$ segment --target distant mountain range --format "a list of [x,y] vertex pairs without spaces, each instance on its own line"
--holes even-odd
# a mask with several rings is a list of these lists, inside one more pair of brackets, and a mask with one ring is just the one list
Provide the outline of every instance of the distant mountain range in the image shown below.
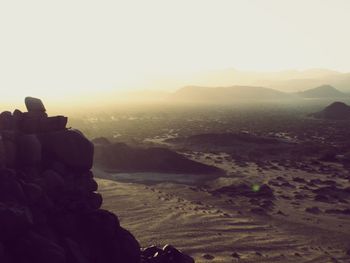
[[343,92],[350,92],[350,73],[343,73],[326,69],[313,69],[301,71],[295,70],[290,70],[275,72],[261,72],[243,71],[232,69],[228,69],[226,70],[220,70],[203,72],[189,76],[185,80],[186,83],[190,83],[197,86],[229,86],[233,84],[241,86],[254,86],[265,87],[287,92],[296,92],[314,88],[325,84],[326,83],[337,88],[339,90]]
[[318,87],[310,89],[307,90],[302,92],[298,92],[297,95],[304,98],[341,98],[346,97],[349,95],[338,90],[332,86],[328,85],[323,85]]
[[344,93],[329,85],[323,85],[318,87],[295,93],[296,92],[291,93],[279,91],[274,89],[262,87],[248,86],[213,87],[189,86],[180,89],[170,96],[171,100],[186,102],[210,102],[217,103],[215,102],[223,103],[238,100],[252,100],[263,101],[286,100],[295,100],[308,98],[317,99],[333,99],[350,97],[348,94]]
[[291,95],[280,91],[262,87],[244,86],[218,87],[214,88],[208,87],[188,86],[179,90],[173,94],[172,98],[181,101],[190,101],[211,102],[209,101],[218,102],[222,102],[241,99],[246,99],[253,100],[257,99],[262,100],[289,99]]

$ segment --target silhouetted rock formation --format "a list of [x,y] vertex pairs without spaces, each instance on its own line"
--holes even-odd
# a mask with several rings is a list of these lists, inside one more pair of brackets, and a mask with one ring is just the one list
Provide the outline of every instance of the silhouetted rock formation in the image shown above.
[[[192,262],[194,261],[169,261],[172,255],[183,254],[172,252],[162,260],[152,261],[141,259],[141,253],[139,244],[132,234],[120,226],[117,216],[108,211],[101,209],[102,197],[97,191],[97,185],[90,170],[92,168],[94,148],[91,142],[80,132],[66,128],[67,118],[63,116],[48,117],[44,106],[40,99],[33,98],[26,98],[27,113],[16,110],[12,113],[7,111],[0,114],[0,262],[7,263],[110,263],[169,262]],[[190,258],[183,255],[184,260]]]
[[335,120],[349,120],[350,118],[350,106],[349,106],[342,102],[334,102],[321,111],[313,114],[311,115],[317,118]]

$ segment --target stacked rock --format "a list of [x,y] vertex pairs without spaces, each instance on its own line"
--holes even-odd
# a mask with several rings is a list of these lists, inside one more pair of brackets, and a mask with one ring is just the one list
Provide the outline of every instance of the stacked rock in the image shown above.
[[189,256],[185,254],[184,254],[172,246],[170,245],[165,245],[162,249],[156,246],[151,246],[147,248],[142,250],[141,255],[141,257],[142,263],[194,263],[194,259]]
[[171,246],[160,249],[152,247],[141,251],[139,244],[132,234],[120,226],[117,216],[108,211],[101,209],[102,197],[97,191],[97,185],[90,170],[93,164],[94,145],[79,131],[66,128],[68,117],[60,116],[48,117],[44,106],[40,99],[26,97],[25,102],[28,112],[23,112],[16,110],[12,113],[7,111],[0,113],[0,263],[130,263],[149,262],[166,263],[170,262],[185,263],[194,263],[193,259],[183,254]]
[[126,230],[120,226],[117,216],[105,210],[100,209],[102,198],[96,191],[97,185],[90,170],[93,163],[93,144],[78,131],[66,128],[67,118],[63,116],[48,117],[43,103],[39,99],[27,97],[25,101],[28,112],[23,112],[16,110],[12,113],[7,111],[0,113],[0,262],[7,263],[75,263],[140,262],[140,247],[135,238]]

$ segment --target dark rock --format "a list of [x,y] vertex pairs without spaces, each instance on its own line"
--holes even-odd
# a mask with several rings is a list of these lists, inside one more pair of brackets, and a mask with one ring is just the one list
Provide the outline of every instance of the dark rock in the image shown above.
[[64,249],[53,241],[32,231],[31,231],[16,241],[13,250],[14,250],[15,262],[21,262],[49,263],[67,263],[66,256]]
[[78,191],[83,194],[89,193],[92,192],[97,191],[98,187],[97,183],[96,182],[93,178],[90,178],[85,176],[81,176],[81,177],[76,178],[74,183],[76,184],[75,187],[76,191]]
[[33,134],[29,135],[24,135],[19,138],[18,145],[18,158],[20,163],[24,165],[34,165],[38,164],[41,160],[42,154],[42,149],[41,144],[37,136]]
[[261,204],[260,205],[261,208],[268,210],[272,210],[274,208],[275,204],[270,200],[263,200]]
[[51,117],[40,119],[39,124],[39,128],[40,132],[50,132],[64,130],[66,129],[68,118],[64,116],[54,116],[56,117]]
[[[0,263],[107,263],[111,262],[128,263],[152,262],[156,263],[194,263],[193,259],[170,245],[162,248],[148,248],[141,253],[139,243],[130,232],[121,227],[117,216],[110,212],[100,209],[102,202],[102,197],[97,191],[98,186],[91,171],[94,151],[93,145],[80,131],[66,130],[67,118],[63,116],[48,117],[43,103],[38,99],[29,97],[25,100],[28,112],[23,113],[18,110],[14,111],[13,115],[9,112],[0,113]],[[161,152],[173,157],[173,154],[158,150]]]
[[42,134],[41,139],[43,147],[44,152],[49,156],[61,162],[74,170],[81,171],[86,171],[92,168],[93,160],[93,152],[94,154],[93,144],[84,136],[79,132],[75,130],[64,130],[66,131],[61,131],[44,134]]
[[103,201],[102,196],[98,193],[92,192],[92,194],[91,192],[87,198],[88,198],[88,203],[92,210],[93,209],[99,209],[101,206]]
[[118,259],[122,262],[139,263],[141,255],[140,246],[138,242],[132,234],[124,228],[120,227],[117,231],[116,236],[116,240],[118,245],[119,253]]
[[64,237],[74,236],[78,236],[79,235],[79,231],[78,226],[79,226],[82,219],[76,214],[72,213],[66,213],[64,214],[62,213],[52,218],[52,221],[54,229]]
[[17,109],[15,109],[13,113],[13,115],[14,117],[19,119],[23,116],[23,112]]
[[2,241],[12,239],[17,237],[30,227],[33,223],[32,217],[31,213],[28,208],[24,207],[17,206],[17,207],[13,206],[9,206],[2,203],[0,203],[0,234],[1,232],[0,239]]
[[266,215],[266,211],[262,208],[254,208],[250,209],[251,212],[255,214],[262,215]]
[[0,113],[0,130],[10,130],[14,128],[14,119],[11,113],[12,112],[7,111],[3,111],[5,112]]
[[213,255],[209,254],[204,254],[202,257],[207,260],[213,260],[215,257]]
[[331,186],[320,187],[320,188],[313,190],[314,193],[319,195],[323,195],[338,199],[345,199],[350,197],[350,191],[349,193],[345,187],[345,189],[336,187],[335,185],[331,185]]
[[64,241],[64,247],[66,251],[67,262],[78,263],[89,263],[88,257],[84,254],[80,247],[78,243],[73,240],[69,238],[65,238]]
[[25,100],[25,104],[28,111],[29,112],[46,112],[46,110],[44,105],[40,99],[31,97],[26,97]]
[[285,216],[287,215],[280,210],[278,210],[278,212],[276,214],[284,216]]
[[34,204],[42,197],[43,193],[42,189],[40,186],[33,183],[24,183],[22,187],[27,200],[29,204],[33,205]]
[[22,204],[24,203],[26,198],[21,185],[16,178],[14,173],[10,170],[2,169],[4,170],[0,170],[0,202],[9,203],[18,203]]
[[8,140],[4,140],[3,143],[4,150],[5,156],[5,163],[6,167],[10,167],[13,168],[16,164],[17,150],[17,146],[15,142]]
[[327,196],[318,194],[318,195],[315,196],[314,200],[317,201],[322,202],[326,202],[326,203],[330,202],[329,198]]
[[296,177],[294,178],[293,179],[294,182],[302,183],[306,183],[305,179],[298,177]]
[[102,209],[82,214],[79,219],[80,223],[79,227],[81,234],[91,240],[98,242],[102,240],[110,240],[114,238],[119,228],[120,228],[119,221],[116,215],[108,211]]
[[296,187],[288,182],[283,182],[281,185],[282,187],[293,188],[293,189],[296,188]]
[[64,164],[60,162],[54,161],[52,165],[52,169],[63,176],[68,173]]
[[141,262],[144,263],[194,263],[194,259],[191,257],[183,253],[172,246],[170,245],[166,245],[161,249],[155,246],[152,246],[141,251]]
[[164,251],[156,246],[151,246],[146,248],[141,251],[141,257],[144,259],[149,259],[153,258],[156,253],[161,253]]
[[172,246],[170,245],[165,245],[163,248],[164,253],[164,257],[167,258],[168,261],[166,262],[172,262],[189,263],[194,263],[194,260],[190,257],[188,255],[184,254]]
[[27,134],[33,134],[38,132],[39,130],[39,119],[43,116],[32,116],[27,113],[23,113],[23,115],[20,121],[19,125],[19,129],[23,132]]
[[321,210],[317,207],[308,207],[310,208],[306,208],[305,211],[309,213],[316,214],[322,213],[321,212]]
[[63,192],[65,184],[65,182],[63,178],[59,174],[52,170],[46,170],[42,175],[43,182],[42,186],[46,193],[51,197],[56,198],[60,196]]
[[324,211],[326,212],[325,213],[333,214],[337,214],[350,215],[350,209],[328,209]]

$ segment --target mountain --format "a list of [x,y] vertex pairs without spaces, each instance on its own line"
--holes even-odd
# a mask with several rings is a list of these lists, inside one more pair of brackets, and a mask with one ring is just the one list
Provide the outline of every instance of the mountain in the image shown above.
[[[189,84],[199,86],[228,86],[232,85],[247,86],[256,86],[265,87],[287,92],[296,92],[316,87],[327,83],[344,92],[350,92],[350,73],[344,73],[326,69],[293,70],[289,70],[273,72],[264,72],[244,71],[233,69],[225,69],[223,70],[218,70],[202,72],[185,76],[184,75],[181,81],[176,81],[177,86],[186,86]],[[162,86],[167,86],[163,82]]]
[[334,102],[321,111],[316,113],[312,114],[313,117],[322,119],[341,120],[350,120],[350,106],[342,102]]
[[293,95],[272,89],[268,88],[251,86],[242,86],[220,87],[211,87],[191,86],[187,86],[176,91],[171,97],[173,99],[178,101],[189,102],[200,102],[225,103],[237,100],[262,100],[267,101],[272,100],[289,99],[293,98]]
[[315,88],[310,89],[300,92],[296,93],[301,97],[306,98],[342,98],[348,96],[348,95],[342,92],[341,92],[332,86],[330,85],[323,85]]
[[[97,143],[95,146],[95,160],[96,164],[105,169],[121,172],[149,172],[172,173],[199,174],[220,174],[223,172],[218,168],[191,160],[176,152],[165,148],[155,147],[145,148],[129,146],[123,143],[117,143],[103,144]],[[102,140],[99,138],[98,142]]]

